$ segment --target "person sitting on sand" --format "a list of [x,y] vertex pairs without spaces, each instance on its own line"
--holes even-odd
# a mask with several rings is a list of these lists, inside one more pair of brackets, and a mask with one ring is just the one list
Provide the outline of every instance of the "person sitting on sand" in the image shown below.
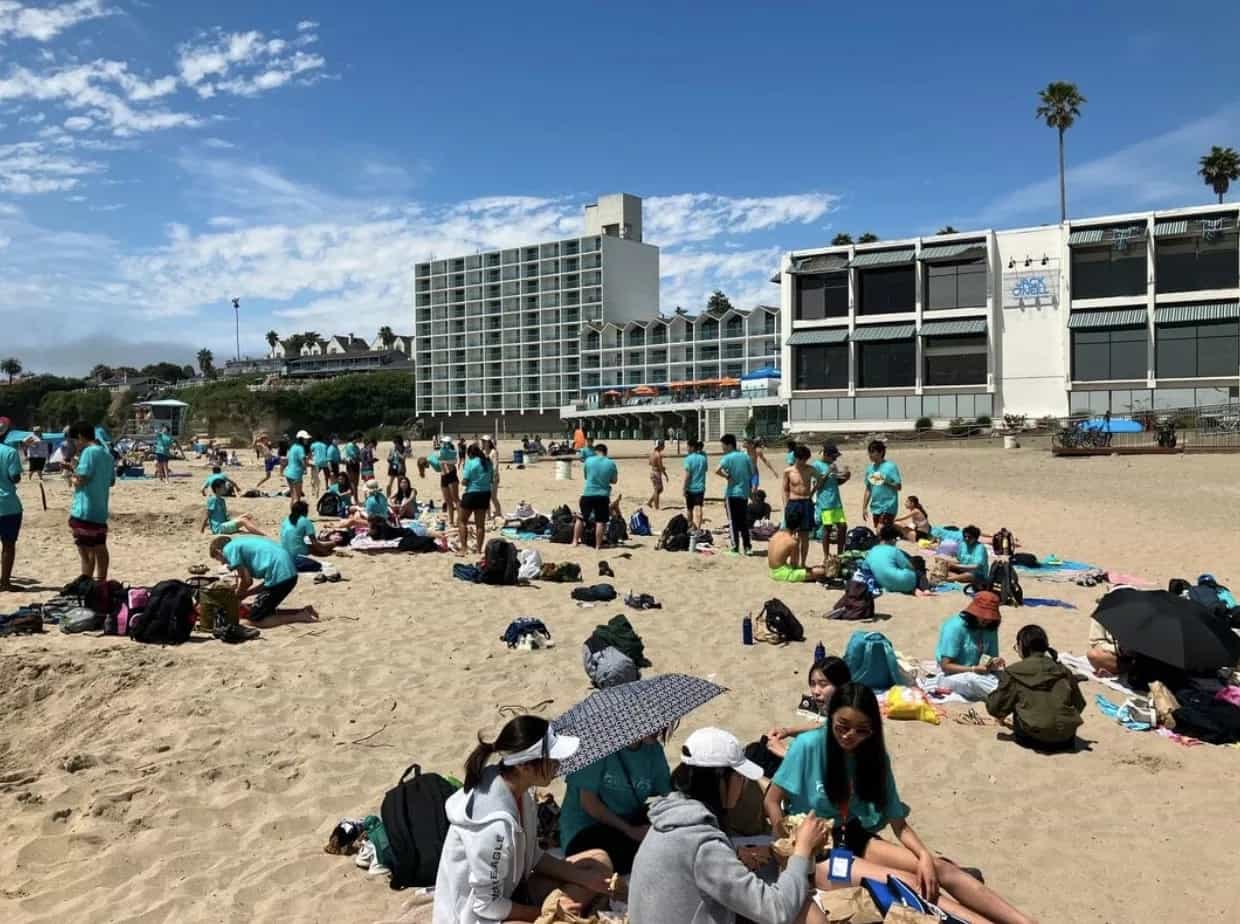
[[[884,739],[882,714],[875,693],[860,683],[848,683],[834,692],[823,728],[796,737],[768,790],[765,804],[773,829],[779,830],[785,814],[811,811],[834,822],[835,845],[851,854],[847,881],[835,881],[828,876],[828,860],[818,865],[814,875],[818,888],[828,890],[861,885],[863,877],[886,882],[891,875],[943,909],[973,924],[1032,924],[1032,920],[959,866],[931,853],[907,820],[910,808],[901,801]],[[897,842],[892,844],[878,835],[889,824]],[[941,888],[952,897],[940,897]]]
[[547,897],[558,888],[564,892],[562,907],[576,914],[585,914],[598,898],[610,894],[612,869],[605,853],[595,850],[561,859],[538,847],[536,789],[548,787],[557,774],[560,763],[577,753],[580,740],[554,732],[546,718],[524,714],[510,720],[492,743],[482,739],[466,761],[464,786],[450,797],[444,806],[449,826],[440,855],[433,897],[432,924],[480,924],[484,922],[535,921]]
[[948,561],[949,576],[953,579],[960,579],[967,582],[975,580],[986,581],[990,573],[988,555],[986,547],[980,540],[981,532],[977,526],[969,525],[962,530],[963,538],[957,549],[955,562]]
[[347,473],[341,471],[333,479],[327,491],[339,497],[338,503],[343,510],[353,505],[356,501],[352,484]]
[[1018,632],[1016,644],[1021,660],[1006,667],[997,689],[986,698],[986,711],[1001,721],[1010,716],[1015,740],[1024,746],[1040,750],[1070,750],[1074,745],[1077,730],[1083,723],[1082,712],[1086,705],[1073,672],[1059,663],[1057,653],[1050,647],[1046,631],[1038,625],[1027,625]]
[[1095,620],[1091,619],[1089,629],[1087,659],[1095,672],[1104,677],[1119,677],[1122,671],[1120,651],[1115,639],[1108,630]]
[[771,520],[772,510],[765,491],[759,488],[754,491],[747,506],[748,523],[752,524]]
[[916,495],[910,495],[905,499],[906,514],[895,519],[895,523],[901,530],[902,538],[910,542],[916,542],[922,540],[932,540],[931,525],[927,513]]
[[318,616],[313,607],[280,610],[279,605],[290,595],[297,583],[297,570],[292,555],[279,543],[269,538],[254,536],[217,536],[210,545],[210,556],[228,566],[236,575],[235,593],[240,600],[254,595],[255,599],[247,618],[251,623],[270,626],[294,622],[308,622],[317,620]]
[[936,650],[936,658],[941,674],[936,682],[938,687],[957,693],[971,700],[980,700],[995,690],[999,682],[997,674],[1005,668],[1005,662],[999,655],[998,630],[1001,620],[999,596],[991,591],[978,591],[964,610],[948,618],[942,625]]
[[919,570],[909,556],[896,546],[901,530],[892,524],[880,527],[879,540],[866,554],[864,561],[882,589],[891,592],[913,594],[918,597],[931,595],[926,582],[924,570]]
[[814,715],[815,719],[790,726],[776,726],[769,730],[766,737],[766,748],[779,759],[785,757],[792,739],[801,734],[819,729],[823,723],[834,691],[852,680],[851,672],[844,659],[834,656],[829,656],[815,662],[810,668],[808,677],[809,691],[802,698],[797,711]]
[[209,528],[213,535],[232,535],[240,533],[261,536],[265,535],[253,517],[248,514],[241,514],[230,517],[227,508],[225,493],[227,486],[225,481],[216,481],[212,487],[212,492],[206,499],[204,519],[199,532],[204,532]]
[[390,504],[399,519],[412,519],[417,516],[417,490],[413,489],[410,479],[406,476],[400,476],[397,481],[396,491],[388,497]]
[[304,500],[291,503],[289,516],[282,523],[280,529],[280,544],[293,558],[296,570],[300,573],[318,572],[322,570],[321,564],[310,556],[328,557],[334,553],[334,545],[318,541],[314,523],[308,516],[308,505]]
[[768,570],[769,577],[774,581],[792,583],[799,583],[824,580],[825,574],[821,567],[807,568],[800,564],[803,530],[808,524],[802,522],[803,510],[799,507],[791,507],[785,511],[785,521],[783,527],[770,537],[767,548]]
[[630,921],[641,922],[675,922],[679,924],[732,924],[740,917],[765,924],[822,923],[827,918],[812,900],[811,878],[815,853],[829,844],[829,828],[812,813],[796,829],[794,853],[775,883],[768,884],[742,862],[723,828],[727,815],[739,804],[747,781],[760,780],[762,768],[747,759],[736,737],[719,728],[701,728],[691,734],[681,749],[682,761],[670,779],[675,791],[650,807],[650,827],[638,850],[628,888]]
[[783,473],[783,500],[785,526],[789,521],[789,515],[796,511],[798,546],[795,564],[802,567],[807,564],[810,539],[815,529],[813,496],[817,489],[819,475],[810,462],[812,454],[808,446],[795,443],[792,451],[793,461]]

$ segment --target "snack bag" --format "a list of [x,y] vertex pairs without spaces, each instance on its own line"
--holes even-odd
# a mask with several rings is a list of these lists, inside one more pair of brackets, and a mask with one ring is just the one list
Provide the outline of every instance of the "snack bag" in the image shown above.
[[895,720],[919,720],[938,726],[941,722],[941,716],[928,701],[923,691],[912,687],[897,686],[889,689],[884,700],[885,711],[887,718]]

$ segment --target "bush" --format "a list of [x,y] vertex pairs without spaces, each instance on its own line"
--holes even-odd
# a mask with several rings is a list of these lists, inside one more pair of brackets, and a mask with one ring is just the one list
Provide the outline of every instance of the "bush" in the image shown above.
[[1026,415],[1020,414],[1004,414],[1003,418],[1005,430],[1014,431],[1021,431],[1025,428],[1027,421]]
[[77,391],[56,391],[45,394],[39,405],[38,414],[44,425],[58,429],[70,424],[80,421],[96,424],[106,423],[107,414],[111,401],[111,393],[103,388]]
[[922,416],[917,419],[915,425],[915,430],[918,432],[925,432],[933,429],[933,423],[930,417]]
[[990,416],[986,415],[981,415],[976,418],[976,423],[977,427],[985,429],[986,428],[992,428],[992,420]]
[[959,437],[967,435],[971,428],[965,423],[963,419],[959,417],[951,418],[949,426],[949,432],[952,436]]
[[46,375],[39,375],[26,379],[17,380],[4,387],[1,413],[11,419],[15,428],[30,429],[33,425],[56,426],[56,422],[42,416],[42,401],[51,394],[66,394],[74,390],[83,388],[86,384],[83,380]]
[[1050,433],[1057,433],[1061,428],[1061,424],[1058,418],[1050,414],[1039,419],[1038,424],[1039,429],[1045,430]]

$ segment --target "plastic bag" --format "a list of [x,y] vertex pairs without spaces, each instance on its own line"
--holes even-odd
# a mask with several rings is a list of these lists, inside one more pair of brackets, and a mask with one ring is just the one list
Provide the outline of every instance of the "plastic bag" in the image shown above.
[[884,703],[887,718],[895,720],[919,720],[938,726],[941,722],[941,716],[928,701],[924,693],[919,689],[903,686],[896,686],[888,690]]

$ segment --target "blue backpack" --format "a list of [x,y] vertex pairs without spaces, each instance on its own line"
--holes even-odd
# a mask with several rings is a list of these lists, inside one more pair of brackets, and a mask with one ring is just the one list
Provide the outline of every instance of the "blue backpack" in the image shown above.
[[639,509],[631,515],[629,526],[629,534],[637,536],[649,536],[653,534],[649,520],[643,509]]
[[903,672],[900,668],[891,641],[880,632],[855,631],[849,639],[843,658],[851,673],[852,681],[862,684],[875,690],[884,690],[900,684]]

